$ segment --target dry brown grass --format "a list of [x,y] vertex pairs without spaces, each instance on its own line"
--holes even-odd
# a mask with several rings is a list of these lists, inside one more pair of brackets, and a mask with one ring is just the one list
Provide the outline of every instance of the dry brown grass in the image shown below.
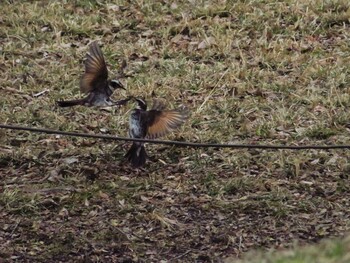
[[[123,81],[128,90],[114,95],[121,98],[129,95],[166,98],[171,108],[183,104],[191,108],[191,119],[178,131],[167,138],[190,141],[289,144],[344,144],[349,142],[350,46],[349,1],[286,1],[282,2],[268,1],[191,1],[157,2],[145,0],[132,3],[121,1],[108,1],[104,4],[98,1],[6,1],[0,5],[4,15],[0,18],[0,76],[2,96],[0,122],[72,131],[126,135],[129,109],[134,105],[119,109],[104,110],[93,108],[58,109],[55,100],[80,96],[78,84],[84,57],[89,41],[100,40],[110,69],[115,72],[123,58],[128,60],[128,71],[134,76]],[[143,171],[135,171],[122,161],[129,144],[8,131],[1,131],[0,188],[0,257],[13,260],[45,261],[49,260],[76,261],[82,260],[127,262],[136,261],[213,261],[230,256],[236,257],[251,248],[273,248],[288,247],[297,239],[301,244],[315,242],[325,237],[342,235],[349,230],[350,202],[348,151],[284,151],[176,148],[148,145],[148,151],[155,160],[149,162]],[[48,91],[38,97],[33,95],[44,90]]]

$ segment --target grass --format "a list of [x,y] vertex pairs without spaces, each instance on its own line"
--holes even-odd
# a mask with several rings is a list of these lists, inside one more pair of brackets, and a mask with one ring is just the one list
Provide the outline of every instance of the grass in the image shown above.
[[[186,105],[191,111],[191,118],[181,129],[166,138],[185,141],[278,144],[348,144],[350,71],[349,20],[350,4],[346,1],[312,1],[306,4],[302,1],[191,1],[157,2],[145,0],[132,3],[121,1],[46,1],[5,1],[1,5],[4,15],[0,19],[0,35],[1,123],[74,131],[127,136],[128,116],[133,105],[118,109],[76,108],[60,109],[55,106],[55,100],[79,97],[79,77],[83,71],[82,61],[91,40],[100,40],[112,77],[124,58],[128,63],[127,73],[133,76],[122,80],[128,90],[113,95],[115,99],[132,95],[145,97],[149,102],[154,97],[166,99],[170,108]],[[0,130],[0,223],[3,227],[0,233],[0,257],[8,260],[46,262],[50,260],[75,262],[84,260],[120,262],[145,261],[190,261],[207,262],[244,257],[247,250],[255,249],[291,248],[297,240],[301,245],[318,242],[324,238],[342,236],[349,230],[349,152],[344,150],[324,151],[285,151],[214,149],[195,149],[147,145],[147,150],[154,160],[148,162],[144,170],[134,171],[122,158],[130,144]]]
[[237,261],[232,258],[228,258],[223,262],[234,262],[239,263],[248,262],[252,263],[256,262],[263,263],[286,263],[327,262],[327,263],[334,262],[348,262],[350,258],[349,252],[349,238],[346,238],[342,240],[329,240],[326,242],[324,241],[316,246],[312,246],[302,247],[294,246],[294,250],[289,250],[281,252],[277,252],[275,251],[267,253],[263,253],[259,252],[251,253],[242,260]]

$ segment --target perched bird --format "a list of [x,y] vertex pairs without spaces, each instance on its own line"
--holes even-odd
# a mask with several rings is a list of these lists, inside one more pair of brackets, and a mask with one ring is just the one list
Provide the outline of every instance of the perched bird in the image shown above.
[[[80,82],[80,88],[81,92],[89,94],[84,98],[75,100],[63,101],[57,101],[57,104],[61,107],[69,107],[77,105],[94,106],[104,106],[119,105],[124,104],[130,99],[115,102],[110,99],[110,97],[113,93],[115,89],[125,89],[123,85],[119,80],[115,79],[112,80],[108,79],[108,72],[107,68],[102,51],[98,45],[97,40],[91,43],[89,51],[86,56],[85,65],[85,72],[82,76]],[[125,67],[124,62],[123,61],[123,66]]]
[[[179,127],[179,126],[183,124],[188,117],[188,112],[185,110],[165,110],[165,105],[158,100],[155,100],[153,104],[152,109],[147,111],[147,104],[143,99],[135,98],[137,106],[131,113],[129,121],[129,136],[132,138],[143,138],[154,139],[163,136]],[[142,167],[145,164],[147,156],[145,149],[144,143],[138,142],[134,142],[125,156],[134,168]]]

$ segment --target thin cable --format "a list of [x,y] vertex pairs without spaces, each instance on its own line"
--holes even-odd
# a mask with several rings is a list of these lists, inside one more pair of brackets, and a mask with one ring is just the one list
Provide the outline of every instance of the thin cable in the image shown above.
[[304,145],[300,146],[284,145],[265,145],[243,144],[231,144],[209,143],[203,143],[183,142],[179,141],[157,140],[144,139],[121,137],[108,135],[71,132],[60,131],[48,129],[36,128],[11,125],[0,124],[0,128],[14,130],[20,130],[33,132],[38,133],[54,134],[58,135],[78,137],[92,138],[99,139],[104,139],[118,141],[124,141],[143,142],[147,143],[169,145],[173,145],[181,147],[204,148],[234,148],[263,149],[283,149],[294,150],[317,149],[350,149],[350,145]]

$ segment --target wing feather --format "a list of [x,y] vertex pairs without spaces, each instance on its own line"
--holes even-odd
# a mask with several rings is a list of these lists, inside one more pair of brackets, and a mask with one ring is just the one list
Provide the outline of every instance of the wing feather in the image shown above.
[[187,111],[175,110],[168,110],[164,111],[150,110],[149,112],[151,117],[149,121],[149,126],[146,138],[154,139],[160,137],[161,137],[171,132],[179,127],[185,122],[188,117],[188,115]]
[[103,88],[105,83],[107,82],[108,76],[108,72],[107,68],[102,51],[98,45],[97,41],[94,41],[90,46],[89,53],[87,53],[85,63],[84,61],[85,67],[85,72],[82,77],[80,83],[80,88],[82,92],[87,93],[100,88]]

